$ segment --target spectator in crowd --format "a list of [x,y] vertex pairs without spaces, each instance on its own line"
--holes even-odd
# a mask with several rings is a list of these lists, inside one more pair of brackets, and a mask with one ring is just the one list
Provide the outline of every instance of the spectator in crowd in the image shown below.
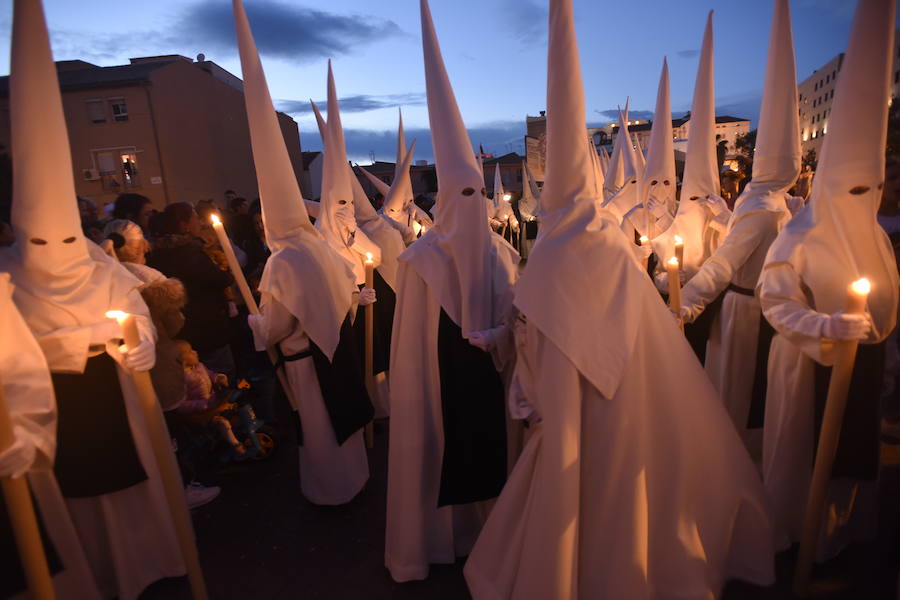
[[152,204],[150,199],[140,194],[132,193],[123,193],[118,196],[115,202],[113,213],[114,219],[127,219],[137,224],[144,232],[148,229],[150,217],[153,212]]
[[81,222],[83,232],[87,238],[96,243],[100,243],[103,238],[102,226],[100,222],[98,211],[96,204],[92,199],[85,197],[77,197],[77,200]]
[[0,221],[0,248],[5,247],[11,246],[14,242],[15,238],[13,231],[9,223],[5,221]]
[[168,205],[164,212],[164,235],[155,241],[153,250],[149,257],[148,264],[170,277],[178,277],[185,285],[188,301],[184,309],[186,322],[181,334],[198,352],[202,361],[217,371],[233,377],[235,372],[234,358],[229,347],[229,324],[227,291],[234,282],[229,271],[223,271],[212,261],[204,250],[201,234],[203,225],[191,204],[181,202]]

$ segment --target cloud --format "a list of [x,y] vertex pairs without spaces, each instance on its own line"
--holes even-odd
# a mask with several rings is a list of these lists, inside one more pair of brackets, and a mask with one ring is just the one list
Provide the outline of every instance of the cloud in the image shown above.
[[681,58],[691,58],[695,57],[699,55],[700,51],[699,49],[686,49],[688,50],[683,50],[676,52],[676,55]]
[[[261,54],[284,59],[309,60],[343,54],[370,41],[403,34],[398,25],[392,21],[361,15],[340,15],[319,10],[296,6],[274,0],[264,0],[248,4],[247,11],[254,36]],[[233,14],[230,3],[219,0],[206,0],[187,7],[179,22],[179,34],[195,45],[206,45],[215,49],[231,49],[235,47]]]
[[548,12],[546,8],[533,0],[505,0],[500,6],[504,21],[504,28],[508,27],[512,32],[515,38],[521,42],[532,46],[536,41],[546,40],[547,32]]
[[[513,151],[524,155],[524,145],[525,127],[524,121],[500,121],[472,127],[467,130],[475,153],[479,145],[483,145],[485,151],[499,156]],[[351,160],[364,164],[369,162],[374,153],[375,160],[394,161],[396,153],[396,130],[381,131],[357,129],[344,129],[348,155]],[[405,133],[408,144],[414,137],[417,141],[414,160],[427,160],[432,163],[434,155],[428,128],[406,128]],[[301,139],[304,150],[321,150],[321,142],[316,134],[310,133],[304,128]]]
[[[344,97],[339,99],[340,108],[342,113],[358,113],[401,106],[419,106],[425,104],[425,97],[423,93],[403,93],[405,94],[375,95],[367,95],[363,94]],[[278,100],[276,103],[280,111],[295,115],[302,115],[312,113],[312,109],[308,101],[292,100]],[[323,114],[327,109],[327,104],[324,100],[315,102]]]
[[[180,53],[191,55],[197,51],[216,51],[235,55],[236,41],[231,3],[220,0],[201,0],[185,5],[166,25],[155,30],[147,29],[121,33],[93,32],[89,35],[71,30],[56,29],[52,32],[54,51],[58,58],[73,57],[105,63],[122,61],[131,56]],[[291,5],[279,0],[259,0],[247,5],[248,16],[259,51],[263,56],[302,62],[345,54],[362,46],[384,38],[406,35],[395,22],[368,15],[345,15]]]
[[[645,111],[629,109],[629,119],[642,120],[648,120],[652,119],[654,115],[654,111],[645,110]],[[594,112],[599,115],[605,117],[611,121],[618,121],[618,109],[609,109],[607,110],[595,110]]]

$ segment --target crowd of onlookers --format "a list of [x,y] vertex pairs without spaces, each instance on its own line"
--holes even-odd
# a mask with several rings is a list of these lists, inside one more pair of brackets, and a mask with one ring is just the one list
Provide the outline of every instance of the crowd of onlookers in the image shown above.
[[83,232],[141,281],[141,291],[158,332],[157,360],[151,376],[172,435],[185,483],[189,506],[199,506],[215,498],[220,488],[202,486],[196,480],[221,460],[242,460],[252,457],[250,441],[236,438],[229,415],[237,408],[229,399],[241,388],[255,388],[253,409],[267,420],[274,420],[272,401],[276,389],[271,364],[253,348],[252,335],[246,325],[246,308],[234,290],[235,282],[225,254],[212,227],[211,215],[220,216],[242,270],[254,290],[269,254],[262,225],[259,201],[249,202],[228,189],[222,211],[213,200],[201,200],[194,205],[184,202],[170,204],[161,211],[154,209],[149,198],[135,193],[122,194],[101,213],[90,198],[78,198]]

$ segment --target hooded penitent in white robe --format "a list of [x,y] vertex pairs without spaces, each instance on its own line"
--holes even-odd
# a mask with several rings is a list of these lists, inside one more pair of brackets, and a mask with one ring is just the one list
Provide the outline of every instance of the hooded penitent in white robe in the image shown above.
[[[626,148],[628,139],[618,134],[613,144],[612,154],[604,174],[604,203],[608,202],[610,199],[624,184],[626,180],[624,170],[625,167],[623,153]],[[624,120],[627,121],[628,117],[628,101],[627,99],[624,114]],[[621,124],[623,118],[620,109],[619,119]],[[620,123],[620,133],[622,130]]]
[[898,303],[898,276],[892,244],[877,223],[876,214],[882,194],[886,132],[896,5],[893,0],[866,0],[859,3],[846,52],[810,201],[779,234],[769,251],[757,291],[766,318],[776,330],[769,359],[763,454],[763,475],[779,529],[789,542],[800,538],[815,453],[818,424],[827,388],[828,367],[834,365],[838,352],[833,341],[826,339],[826,325],[834,313],[845,310],[848,284],[862,276],[873,284],[867,307],[874,326],[860,346],[828,496],[818,558],[830,558],[849,541],[873,534],[875,483],[879,462],[879,405],[884,359],[883,342],[895,327]]
[[348,503],[363,487],[369,475],[362,429],[374,413],[362,380],[360,362],[350,324],[357,282],[351,264],[335,252],[309,220],[276,117],[264,73],[241,0],[232,1],[244,82],[244,91],[267,243],[272,250],[259,283],[261,316],[250,320],[258,349],[276,346],[285,358],[284,367],[290,389],[285,391],[293,398],[300,420],[302,437],[299,452],[301,490],[305,498],[314,504],[333,505]]
[[769,247],[790,216],[785,201],[785,193],[793,184],[799,173],[801,160],[798,104],[791,24],[786,0],[776,0],[770,39],[765,83],[753,170],[753,178],[736,202],[725,239],[682,290],[682,314],[687,322],[693,322],[706,307],[724,293],[721,310],[713,324],[707,346],[706,370],[754,457],[760,453],[764,403],[767,347],[772,334],[764,320],[754,291]]
[[541,234],[517,287],[514,302],[525,320],[515,328],[519,355],[509,404],[537,425],[466,563],[464,573],[474,600],[530,600],[589,598],[714,598],[727,580],[736,576],[765,586],[774,580],[774,556],[764,490],[753,465],[705,375],[613,217],[597,207],[589,193],[591,173],[583,141],[585,112],[571,0],[551,0],[548,71],[548,157]]
[[453,563],[457,556],[468,554],[485,518],[491,500],[498,494],[507,475],[509,451],[503,381],[499,371],[512,365],[509,330],[512,290],[518,257],[512,247],[491,232],[485,220],[482,175],[475,158],[443,63],[427,1],[421,0],[421,13],[428,107],[439,185],[434,227],[401,255],[390,372],[391,406],[385,563],[396,582],[426,578],[431,563]]
[[10,82],[10,110],[15,182],[11,219],[17,242],[0,256],[0,269],[10,273],[15,287],[13,299],[43,351],[53,377],[59,416],[54,470],[98,588],[106,596],[134,599],[153,581],[186,573],[133,380],[119,365],[124,359],[115,340],[120,334],[105,315],[108,310],[122,310],[134,315],[142,342],[155,343],[155,331],[137,287],[141,283],[84,237],[75,203],[74,181],[68,176],[48,178],[42,165],[56,164],[64,174],[73,172],[58,82],[40,2],[15,1]]
[[[680,198],[672,225],[653,238],[652,243],[659,264],[663,265],[674,254],[675,236],[681,237],[684,243],[684,261],[683,268],[688,280],[692,277],[717,247],[723,236],[731,213],[726,210],[714,216],[710,207],[705,201],[710,195],[719,196],[720,186],[716,148],[715,117],[713,11],[710,11],[707,18],[698,67],[691,110],[690,131]],[[660,282],[662,290],[667,288],[666,282]]]
[[641,172],[636,158],[631,136],[627,123],[627,102],[625,114],[619,110],[619,134],[616,140],[623,139],[621,150],[621,160],[623,164],[623,183],[610,198],[604,201],[601,206],[616,218],[628,235],[633,236],[635,228],[631,223],[623,223],[625,216],[641,203],[640,184]]
[[[14,445],[0,451],[0,477],[15,477],[26,476],[46,535],[44,549],[53,578],[53,586],[57,597],[63,599],[90,599],[101,598],[53,472],[56,443],[56,410],[52,381],[43,353],[12,301],[13,289],[7,274],[0,274],[0,379],[5,407],[13,427]],[[0,581],[0,596],[26,598],[24,574],[19,563],[4,563],[4,576]],[[4,556],[15,556],[16,551],[7,513],[0,495],[0,543]]]

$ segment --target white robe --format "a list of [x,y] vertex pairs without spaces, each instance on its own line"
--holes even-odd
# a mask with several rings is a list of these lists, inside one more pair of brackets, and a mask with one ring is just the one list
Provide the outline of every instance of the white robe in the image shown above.
[[[147,480],[123,490],[90,498],[67,498],[66,503],[98,586],[106,597],[118,596],[122,600],[136,599],[148,585],[160,579],[184,575],[186,571],[144,419],[137,392],[130,377],[120,366],[116,366],[137,453],[147,475]],[[89,354],[91,327],[80,325],[73,320],[72,326],[42,331],[39,323],[30,323],[51,371],[80,372]],[[146,307],[137,288],[133,288],[123,297],[110,297],[108,306],[98,307],[97,314],[102,315],[108,310],[123,310],[134,315],[142,339],[155,340],[155,332]],[[38,299],[18,291],[13,295],[16,303],[41,303]],[[53,317],[58,322],[64,321],[64,311],[54,305],[47,304],[45,310],[58,312]],[[120,358],[115,348],[108,348],[113,358]]]
[[[822,340],[822,326],[828,316],[811,309],[801,279],[790,265],[782,262],[769,265],[761,274],[758,293],[765,317],[776,330],[769,357],[768,376],[762,459],[763,481],[770,498],[781,547],[801,539],[815,450],[815,362],[831,366],[836,359],[834,343]],[[830,481],[816,560],[825,560],[834,556],[849,542],[871,539],[875,536],[877,502],[875,482],[858,482],[844,477]]]
[[756,297],[725,290],[730,283],[748,290],[755,289],[769,247],[776,237],[783,219],[779,212],[761,211],[747,214],[735,223],[722,243],[682,290],[682,304],[690,310],[688,320],[693,321],[709,303],[725,292],[720,313],[713,323],[708,341],[705,368],[726,407],[752,455],[758,458],[761,442],[761,430],[751,430],[746,428],[751,404],[761,313],[759,302]]
[[558,347],[531,322],[516,328],[518,354],[511,403],[521,417],[531,412],[523,406],[530,402],[537,425],[465,566],[466,579],[474,600],[618,599],[667,598],[696,599],[717,597],[729,576],[764,585],[774,582],[774,553],[765,496],[757,474],[701,368],[648,280],[644,282],[632,307],[642,313],[636,342],[613,399],[602,396]]
[[[339,505],[350,502],[361,490],[370,476],[362,430],[356,432],[339,446],[321,392],[313,361],[310,357],[285,363],[285,371],[301,420],[304,442],[299,448],[299,463],[301,491],[306,499],[316,505]],[[260,308],[265,323],[252,325],[257,349],[263,349],[279,344],[284,355],[298,354],[311,346],[309,337],[295,316],[269,294],[264,294]]]
[[[443,432],[440,377],[437,349],[441,306],[424,281],[410,264],[401,260],[398,277],[398,288],[392,344],[390,376],[391,404],[385,563],[395,581],[402,582],[427,578],[430,564],[450,564],[470,551],[494,501],[438,507],[443,451]],[[493,243],[490,270],[494,279],[493,317],[496,325],[508,319],[512,304],[512,284],[516,277],[516,266],[511,258],[514,251],[499,236],[490,236]],[[501,340],[492,356],[498,369],[511,364],[511,340]],[[508,435],[509,458],[515,460],[517,435]]]
[[[0,475],[6,475],[4,464],[9,458],[9,452],[20,452],[26,444],[35,448],[34,461],[27,473],[28,483],[49,538],[61,562],[62,570],[53,577],[53,586],[56,596],[62,600],[88,600],[101,598],[52,470],[56,443],[56,409],[52,384],[46,362],[36,341],[12,302],[8,280],[3,276],[0,280],[0,367],[3,395],[17,441],[10,451],[0,451]],[[15,598],[28,598],[27,592],[23,592]]]

